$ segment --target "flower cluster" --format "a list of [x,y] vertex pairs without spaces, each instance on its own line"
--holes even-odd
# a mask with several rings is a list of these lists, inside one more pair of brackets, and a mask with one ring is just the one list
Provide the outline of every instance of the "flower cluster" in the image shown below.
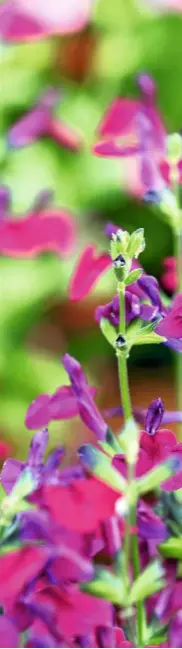
[[[159,428],[165,410],[160,398],[150,406],[146,418],[146,430],[140,433],[139,448],[134,485],[140,495],[138,500],[136,526],[131,526],[130,531],[133,539],[137,532],[143,573],[134,581],[130,597],[125,583],[122,567],[127,511],[127,464],[123,445],[125,432],[114,438],[93,402],[93,389],[89,387],[87,380],[79,363],[67,354],[62,360],[71,381],[70,387],[60,388],[54,396],[40,397],[28,409],[26,421],[37,427],[41,413],[45,420],[75,415],[79,412],[84,421],[96,435],[96,446],[87,444],[78,449],[79,464],[70,468],[61,467],[64,455],[63,448],[56,448],[45,460],[44,456],[48,442],[48,429],[44,428],[35,434],[31,443],[27,463],[11,459],[5,462],[1,475],[1,482],[5,492],[1,505],[0,528],[0,570],[1,574],[0,595],[1,608],[0,629],[2,646],[11,647],[26,646],[63,647],[136,647],[135,610],[139,599],[147,598],[148,616],[148,626],[145,644],[150,646],[156,634],[160,633],[166,644],[161,646],[174,646],[175,636],[182,638],[180,581],[174,582],[180,554],[179,537],[181,526],[180,518],[181,504],[173,490],[182,488],[182,450],[171,431]],[[133,630],[126,620],[132,604]],[[155,622],[151,613],[155,601]],[[147,579],[148,569],[151,573],[150,584]]]
[[[116,412],[101,414],[95,402],[96,391],[94,386],[90,386],[79,362],[66,353],[61,360],[70,381],[69,385],[59,386],[53,394],[43,393],[36,397],[27,410],[25,422],[28,429],[35,431],[26,462],[11,458],[6,459],[1,472],[0,536],[0,644],[6,647],[120,647],[180,646],[182,641],[182,579],[181,570],[182,548],[182,444],[178,442],[172,430],[163,428],[164,424],[182,420],[182,411],[164,413],[163,401],[157,397],[146,410],[133,411],[129,393],[127,361],[134,345],[165,344],[182,352],[182,292],[165,306],[158,282],[146,274],[138,260],[145,247],[144,230],[140,228],[131,234],[109,223],[106,230],[110,243],[110,252],[99,252],[92,246],[85,247],[71,279],[69,292],[71,300],[80,300],[88,295],[103,272],[112,272],[116,287],[115,295],[110,303],[97,307],[94,317],[116,356],[121,397],[119,412],[125,417],[121,428],[115,436],[105,419]],[[108,112],[100,129],[101,142],[95,145],[95,153],[102,155],[116,155],[132,158],[139,172],[141,196],[162,203],[169,200],[163,192],[164,184],[163,164],[169,163],[169,185],[173,179],[174,163],[180,176],[180,138],[170,141],[166,160],[166,132],[155,105],[155,85],[147,75],[141,75],[139,81],[142,97],[140,101],[117,100]],[[3,186],[0,193],[1,231],[0,248],[3,254],[24,256],[51,249],[67,255],[75,240],[74,220],[65,212],[54,212],[47,207],[47,195],[40,196],[32,211],[23,219],[9,219],[9,193]],[[52,112],[56,98],[50,90],[37,106],[13,127],[9,136],[12,145],[21,146],[42,135],[58,133]],[[93,443],[86,443],[77,448],[77,464],[67,467],[64,447],[58,447],[46,455],[49,439],[48,427],[51,422],[77,417],[92,433]],[[48,4],[42,5],[41,17],[33,0],[25,6],[24,0],[12,1],[10,10],[22,12],[21,18],[35,29],[46,24]],[[77,150],[78,142],[60,125],[60,141]],[[180,212],[173,200],[175,228]]]

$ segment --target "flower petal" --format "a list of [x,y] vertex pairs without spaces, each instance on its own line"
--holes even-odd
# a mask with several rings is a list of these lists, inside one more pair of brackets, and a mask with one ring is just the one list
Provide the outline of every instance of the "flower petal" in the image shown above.
[[6,255],[14,257],[30,257],[35,256],[44,251],[54,251],[60,254],[65,255],[72,250],[75,240],[75,226],[74,221],[68,212],[54,209],[49,212],[45,212],[37,214],[30,215],[26,218],[0,222],[0,253]]
[[50,419],[49,406],[50,398],[50,394],[42,394],[37,397],[30,405],[28,408],[25,419],[25,424],[29,429],[34,430],[41,428],[45,426],[49,423]]
[[0,618],[0,647],[9,648],[14,647],[19,647],[19,635],[18,631],[15,626],[11,621],[6,615],[1,615]]
[[8,458],[3,465],[1,473],[1,482],[4,489],[7,494],[11,493],[12,490],[16,482],[19,477],[21,472],[23,471],[25,467],[25,463],[15,459]]
[[89,294],[89,293],[98,280],[102,273],[108,269],[111,265],[111,260],[110,256],[106,253],[102,253],[96,257],[96,247],[92,246],[88,246],[88,247],[84,249],[82,253],[77,266],[71,279],[69,293],[71,301],[79,301]]

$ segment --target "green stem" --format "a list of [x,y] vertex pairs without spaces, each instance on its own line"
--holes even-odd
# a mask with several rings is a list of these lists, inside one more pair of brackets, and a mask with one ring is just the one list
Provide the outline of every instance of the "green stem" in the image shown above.
[[[175,241],[176,255],[177,277],[177,292],[182,292],[182,227],[175,231]],[[177,352],[176,357],[176,372],[177,394],[177,410],[182,410],[182,354]],[[181,442],[182,439],[182,426],[180,423],[178,426],[178,437]]]
[[[140,560],[137,534],[131,535],[131,526],[136,527],[136,510],[137,502],[135,505],[129,506],[129,513],[126,522],[126,529],[124,545],[124,576],[127,589],[130,583],[129,576],[130,554],[132,559],[133,569],[135,579],[140,575]],[[121,401],[123,408],[125,422],[132,417],[132,409],[129,388],[127,366],[127,357],[125,351],[118,350],[118,366]],[[138,646],[142,647],[144,646],[143,633],[145,626],[145,610],[142,602],[138,602],[136,606],[136,620],[137,638]],[[119,283],[118,290],[120,301],[120,317],[119,332],[124,338],[126,334],[125,319],[125,287],[123,283]],[[133,480],[135,471],[134,465],[128,464],[128,487],[130,486]]]
[[[145,628],[146,622],[145,610],[143,602],[140,601],[136,603],[136,622],[137,632],[138,646],[143,648],[144,644],[143,632]],[[139,552],[138,539],[137,534],[132,534],[131,538],[132,560],[133,566],[134,578],[137,579],[141,573],[140,558]],[[131,507],[131,526],[136,527],[137,520],[136,519],[136,504]]]
[[[128,380],[127,363],[126,357],[126,353],[123,349],[122,351],[118,350],[118,363],[119,381],[121,398],[125,421],[132,417],[132,410],[130,396]],[[119,283],[118,288],[120,303],[120,317],[119,332],[124,338],[126,333],[125,328],[125,287],[123,283]]]

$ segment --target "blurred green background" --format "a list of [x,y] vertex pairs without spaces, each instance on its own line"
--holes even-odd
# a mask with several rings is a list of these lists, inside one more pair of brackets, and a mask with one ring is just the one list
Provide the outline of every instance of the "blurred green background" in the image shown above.
[[[0,257],[0,422],[1,438],[10,440],[11,452],[16,456],[24,457],[31,434],[24,427],[24,417],[28,403],[42,391],[48,392],[65,382],[65,375],[60,362],[61,354],[66,350],[78,357],[93,382],[101,387],[98,391],[100,406],[117,404],[118,398],[115,364],[108,345],[102,338],[94,322],[93,314],[95,305],[111,298],[113,290],[112,282],[105,276],[90,297],[79,305],[68,304],[68,282],[80,249],[88,242],[94,242],[104,248],[108,245],[103,233],[105,223],[110,220],[129,229],[144,226],[147,246],[141,260],[147,272],[160,276],[163,258],[173,252],[170,226],[147,206],[137,204],[122,191],[122,160],[100,159],[93,156],[91,148],[95,140],[96,129],[105,109],[116,95],[137,96],[135,77],[138,72],[145,70],[154,76],[158,87],[158,104],[169,132],[180,130],[182,125],[181,63],[182,59],[182,18],[178,15],[160,15],[139,11],[139,7],[132,0],[97,0],[90,24],[83,32],[66,37],[54,37],[40,41],[14,45],[1,43],[0,48],[0,152],[1,182],[11,188],[13,216],[25,213],[32,205],[39,192],[46,189],[53,191],[53,204],[58,207],[66,207],[74,214],[78,228],[77,248],[73,257],[63,261],[54,255],[46,254],[34,260],[16,260]],[[7,134],[9,127],[35,103],[49,85],[60,89],[60,100],[55,112],[58,118],[83,133],[84,145],[80,153],[71,153],[46,138],[20,150],[11,149],[8,144]],[[165,348],[155,350],[146,347],[131,358],[131,383],[135,403],[145,406],[150,399],[160,395],[164,397],[168,405],[173,406],[171,355]],[[59,437],[70,446],[70,454],[74,453],[74,443],[83,432],[78,423],[57,424],[51,427],[51,447]]]

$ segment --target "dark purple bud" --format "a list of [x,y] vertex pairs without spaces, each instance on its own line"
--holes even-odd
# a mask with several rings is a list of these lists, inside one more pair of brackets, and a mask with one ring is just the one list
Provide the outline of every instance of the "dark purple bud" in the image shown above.
[[10,194],[9,189],[5,186],[1,185],[3,186],[0,186],[0,219],[6,217],[9,211],[10,207]]
[[122,349],[126,347],[126,341],[125,337],[122,334],[118,334],[118,335],[115,342],[116,349]]
[[150,76],[146,73],[142,73],[138,75],[137,80],[138,85],[144,96],[145,96],[148,98],[153,99],[155,94],[156,88],[155,83],[152,78],[151,76]]
[[121,255],[123,254],[119,254],[113,261],[113,265],[115,268],[119,268],[119,269],[124,267],[126,263],[126,262],[123,256]]
[[46,462],[46,474],[48,471],[48,473],[54,470],[59,467],[61,461],[64,455],[64,450],[61,446],[59,449],[59,447],[57,448],[51,452]]
[[164,410],[164,404],[161,398],[156,398],[158,399],[153,400],[150,405],[147,412],[145,423],[145,431],[151,435],[154,435],[155,433],[158,429],[161,424],[162,418],[163,420]]
[[152,190],[149,190],[144,194],[143,199],[146,202],[157,204],[160,204],[161,200],[161,196],[160,192],[158,192],[154,190],[150,189]]
[[43,190],[45,191],[41,191],[36,198],[33,203],[32,210],[30,211],[36,212],[40,212],[47,209],[52,201],[53,197],[53,192],[50,190]]
[[110,222],[106,224],[104,232],[105,232],[106,236],[110,239],[112,239],[112,235],[117,233],[118,229],[118,226],[115,225]]

